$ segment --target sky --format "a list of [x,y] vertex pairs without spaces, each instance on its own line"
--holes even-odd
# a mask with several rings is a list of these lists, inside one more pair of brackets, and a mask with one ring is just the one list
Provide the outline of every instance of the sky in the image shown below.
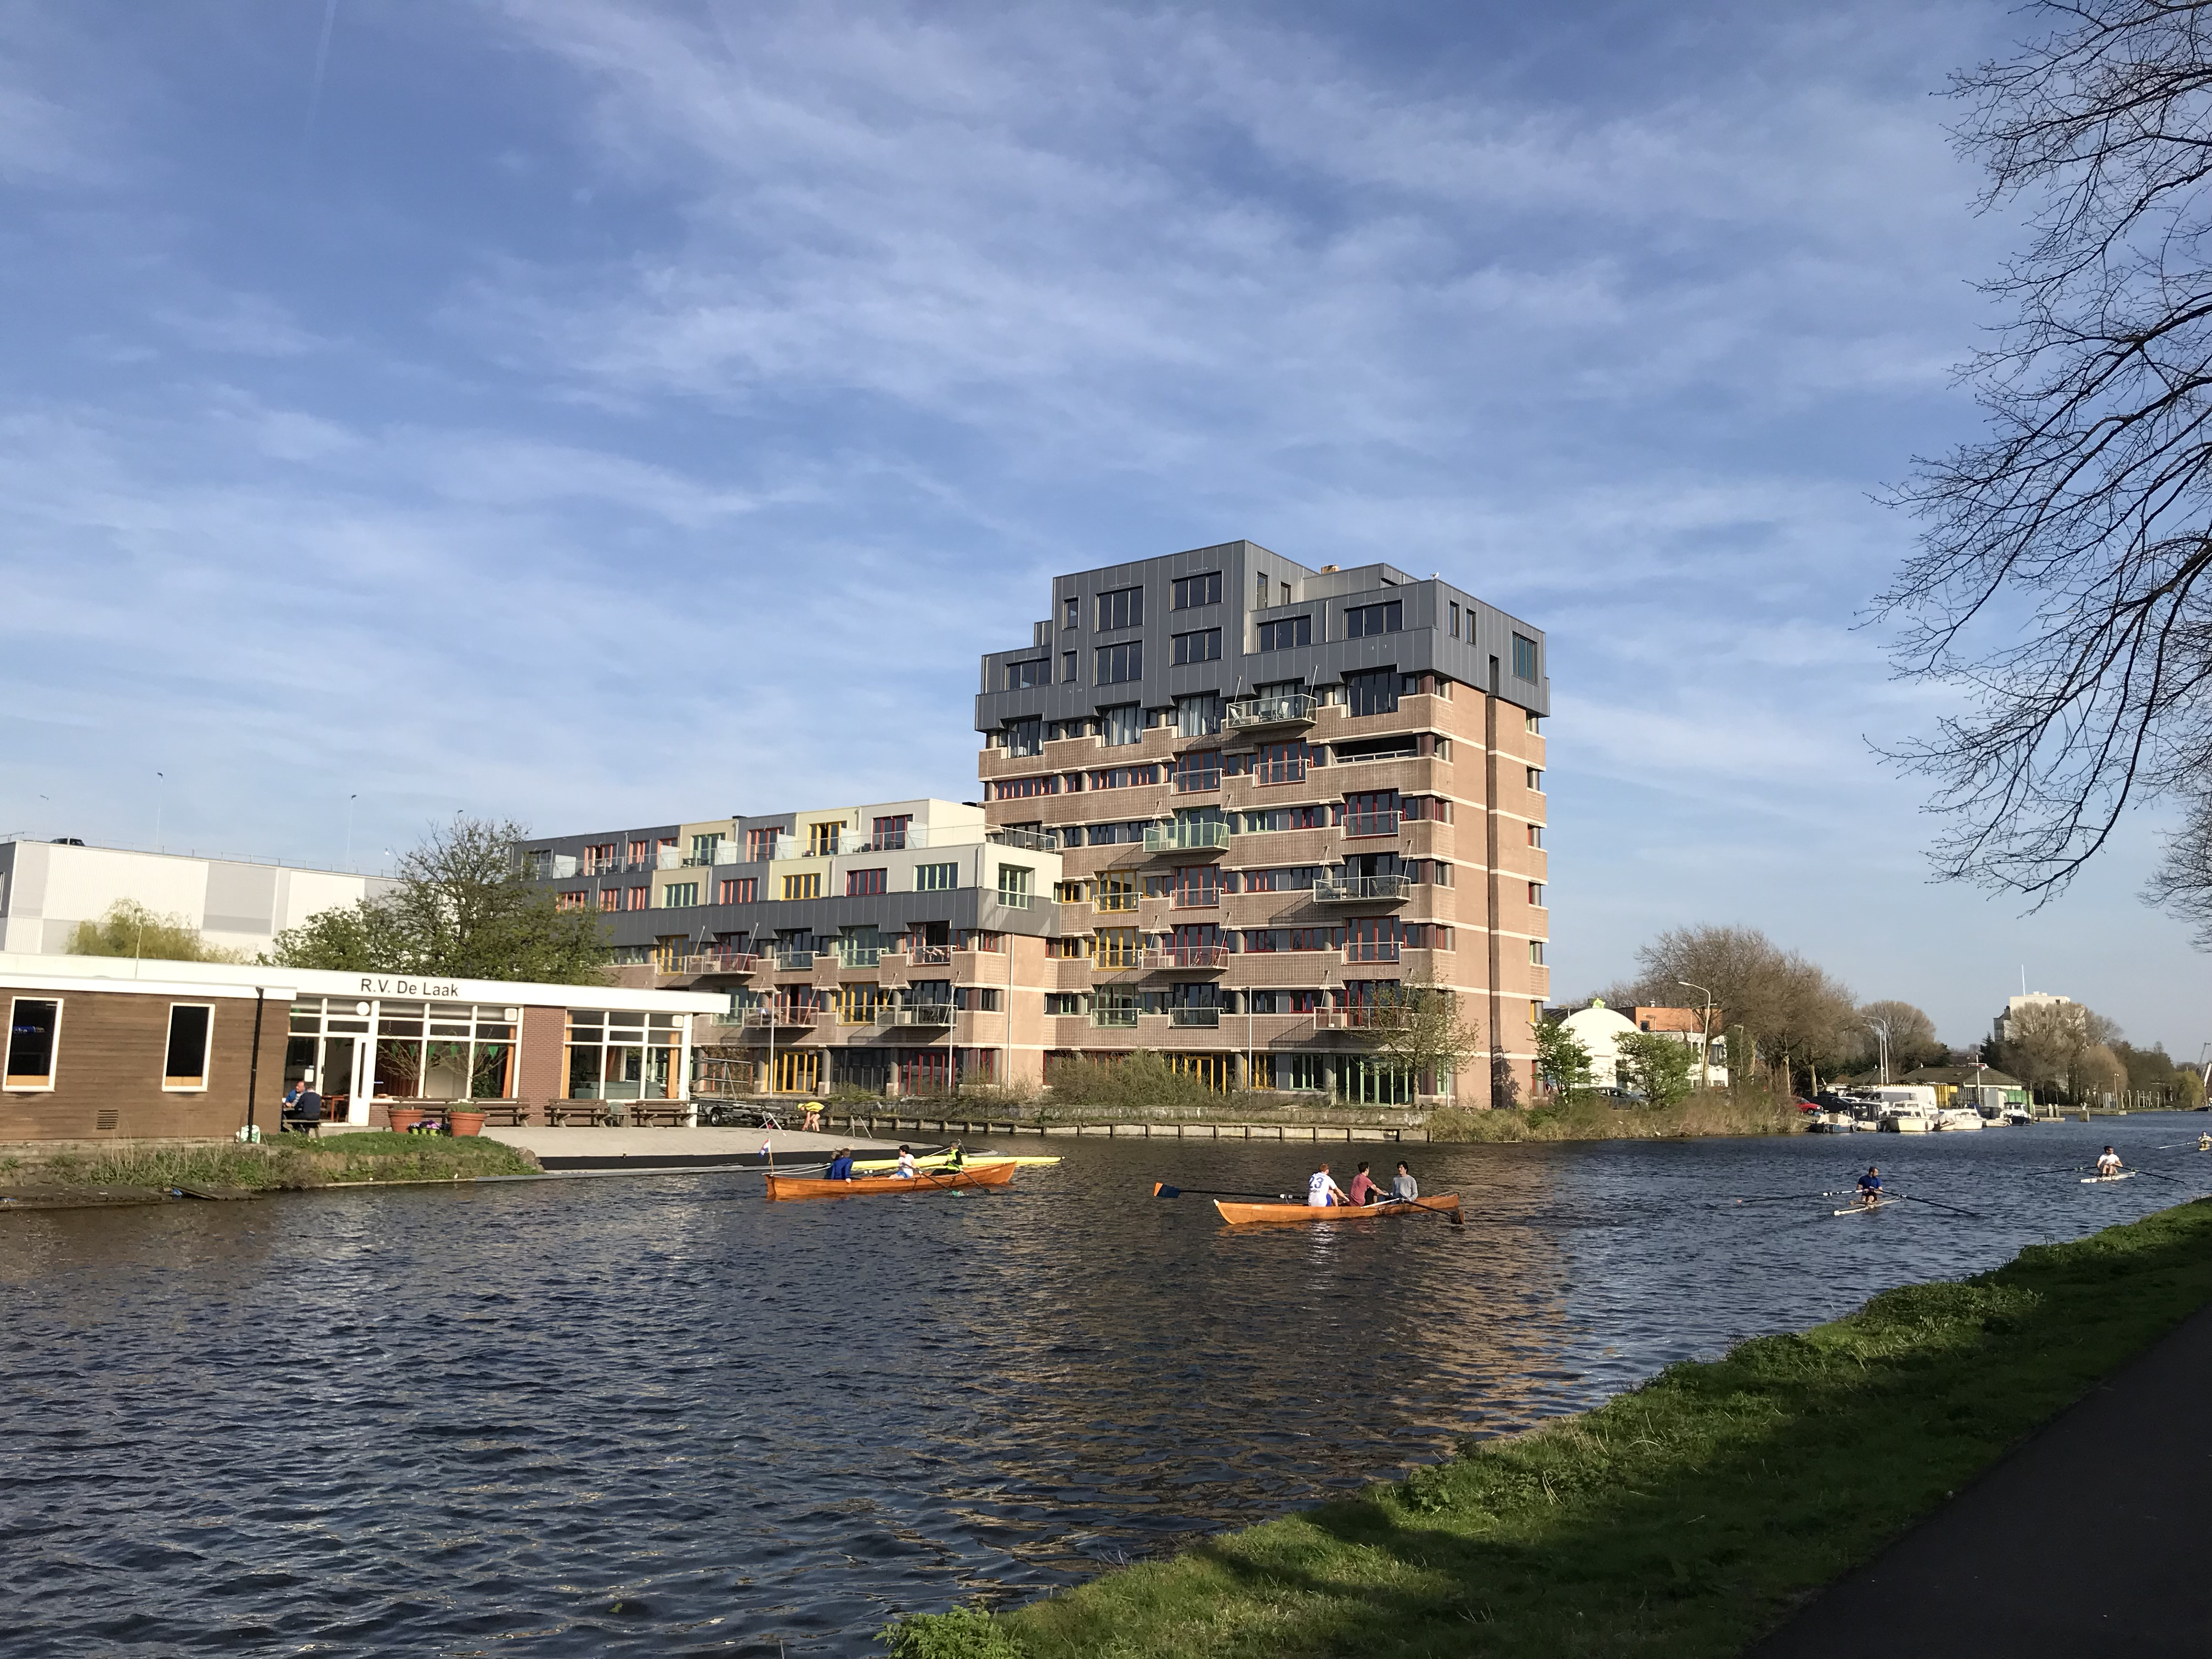
[[1443,575],[1548,632],[1553,986],[1561,1000],[1623,975],[1656,931],[1706,921],[1759,927],[1872,998],[1917,1002],[1954,1043],[1977,1041],[2023,975],[2191,1058],[2212,1033],[2185,931],[2137,902],[2160,821],[2143,814],[2064,898],[2041,909],[1929,879],[1923,786],[1884,768],[1875,746],[1929,729],[1942,694],[1895,681],[1866,604],[1910,548],[1914,526],[1876,499],[1911,463],[1978,430],[1955,368],[1997,316],[1976,288],[2020,238],[1946,138],[1948,72],[2006,48],[2025,21],[1996,4],[988,5],[621,0],[0,1],[0,831],[376,869],[453,811],[518,819],[540,834],[927,794],[973,798],[976,656],[1025,642],[1055,573],[1247,537],[1310,565],[1376,562]]

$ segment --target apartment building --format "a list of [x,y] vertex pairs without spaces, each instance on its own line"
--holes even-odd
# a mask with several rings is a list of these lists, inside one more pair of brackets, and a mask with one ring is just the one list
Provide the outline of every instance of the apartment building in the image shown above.
[[[1420,579],[1386,564],[1311,568],[1245,540],[1059,576],[1027,645],[984,655],[975,716],[988,830],[1059,848],[1041,1020],[1047,1057],[1158,1051],[1209,1083],[1326,1091],[1366,1103],[1452,1095],[1470,1106],[1527,1098],[1547,991],[1543,715],[1549,710],[1543,633],[1437,578]],[[1448,989],[1482,1036],[1485,1058],[1455,1078],[1398,1076],[1367,1053],[1372,1012],[1389,988],[1411,981]]]
[[729,994],[729,1018],[701,1030],[697,1085],[702,1093],[806,1092],[842,1086],[902,1095],[1042,1074],[1047,943],[1059,921],[1050,896],[1062,881],[1061,859],[1050,836],[990,826],[981,806],[929,799],[722,818],[532,839],[522,850],[526,872],[552,887],[560,905],[602,914],[617,962],[651,965],[656,977]]

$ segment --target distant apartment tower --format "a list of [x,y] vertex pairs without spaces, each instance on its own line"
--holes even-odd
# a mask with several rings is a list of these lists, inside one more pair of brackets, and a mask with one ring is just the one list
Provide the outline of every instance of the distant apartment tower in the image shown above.
[[2022,994],[2008,997],[2004,1011],[1992,1020],[1992,1031],[1995,1041],[2001,1044],[2010,1042],[2014,1037],[2013,1024],[2014,1018],[2025,1010],[2075,1006],[2073,999],[2049,993],[2026,993]]
[[[1373,1103],[1451,1093],[1469,1105],[1527,1097],[1533,1082],[1534,1031],[1547,998],[1543,763],[1548,690],[1541,632],[1439,579],[1420,580],[1386,564],[1313,569],[1245,540],[1059,576],[1028,645],[985,655],[975,723],[985,740],[980,766],[991,830],[1058,845],[1057,925],[1042,938],[1041,1047],[1046,1055],[1108,1056],[1152,1048],[1212,1085],[1322,1091]],[[1406,1079],[1368,1053],[1369,1018],[1389,987],[1412,980],[1449,990],[1481,1038],[1481,1052],[1454,1078]]]
[[617,962],[651,966],[654,980],[731,993],[731,1018],[696,1027],[700,1094],[805,1093],[836,1087],[909,1095],[1039,1073],[1041,1049],[1034,990],[1024,1006],[1016,981],[1034,988],[1054,917],[1049,896],[1061,878],[1060,860],[1048,836],[989,830],[977,806],[927,799],[661,824],[533,839],[522,846],[526,872],[551,886],[559,906],[601,914]]

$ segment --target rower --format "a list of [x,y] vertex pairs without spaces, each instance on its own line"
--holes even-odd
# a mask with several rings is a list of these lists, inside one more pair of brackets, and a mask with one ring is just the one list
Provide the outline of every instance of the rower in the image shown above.
[[1877,1166],[1869,1166],[1869,1170],[1857,1180],[1858,1203],[1870,1205],[1880,1201],[1883,1183]]
[[1310,1177],[1307,1203],[1309,1207],[1328,1207],[1334,1205],[1349,1205],[1350,1200],[1329,1174],[1329,1165],[1324,1161]]
[[838,1148],[825,1169],[823,1178],[834,1181],[845,1181],[854,1179],[853,1156],[850,1148]]
[[2097,1176],[2102,1179],[2116,1176],[2122,1172],[2123,1162],[2112,1146],[2108,1145],[2096,1161]]
[[1419,1182],[1411,1172],[1407,1164],[1401,1160],[1397,1164],[1390,1191],[1390,1197],[1393,1201],[1406,1202],[1418,1201],[1419,1193]]
[[2212,1152],[2212,1133],[2201,1133],[2197,1145],[2197,1149],[2200,1152]]
[[1369,1164],[1363,1161],[1358,1164],[1348,1192],[1349,1202],[1354,1206],[1367,1206],[1376,1202],[1382,1191],[1370,1174]]
[[897,1149],[896,1168],[891,1172],[893,1178],[913,1180],[917,1177],[917,1168],[910,1146],[902,1143]]
[[943,1167],[950,1170],[957,1171],[963,1166],[964,1154],[961,1143],[956,1140],[951,1145],[943,1161]]

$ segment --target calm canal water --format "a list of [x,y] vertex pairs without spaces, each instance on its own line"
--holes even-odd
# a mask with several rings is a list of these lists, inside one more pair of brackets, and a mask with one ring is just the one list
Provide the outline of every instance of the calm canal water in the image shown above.
[[[10,1216],[2,1224],[0,1593],[10,1612],[0,1650],[49,1655],[867,1653],[885,1616],[986,1592],[1017,1600],[1443,1455],[1456,1442],[1592,1404],[1674,1360],[1839,1314],[1884,1286],[1995,1266],[2028,1242],[2070,1237],[2212,1188],[2212,1158],[2151,1146],[2192,1139],[2206,1118],[2177,1115],[1955,1135],[1463,1148],[1418,1158],[1425,1186],[1469,1200],[1465,1231],[1428,1221],[1229,1231],[1203,1200],[1152,1200],[1150,1182],[1288,1191],[1309,1167],[1296,1146],[1084,1141],[1005,1194],[768,1206],[754,1176],[627,1178],[300,1195],[254,1204]],[[1714,1199],[1844,1186],[1871,1157],[1901,1186],[1983,1212],[1975,1221],[1908,1205],[1838,1221],[1820,1201],[1716,1211]],[[2187,1182],[2092,1187],[2027,1171],[2089,1159],[2104,1141]]]

